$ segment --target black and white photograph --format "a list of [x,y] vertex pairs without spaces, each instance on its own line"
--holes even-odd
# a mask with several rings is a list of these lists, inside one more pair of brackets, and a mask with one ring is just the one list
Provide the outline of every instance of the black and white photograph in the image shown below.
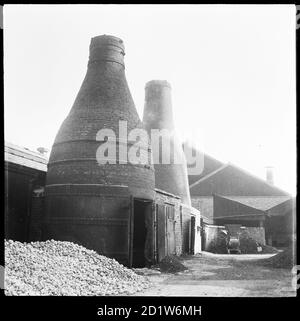
[[[297,165],[296,130],[296,34],[300,25],[297,19],[300,8],[293,4],[236,5],[232,4],[191,5],[177,4],[8,4],[3,7],[4,128],[4,187],[5,191],[4,242],[3,291],[5,296],[123,297],[295,298],[297,294],[296,227]],[[147,312],[162,315],[201,315],[199,305],[165,306]],[[130,319],[136,311],[104,305],[100,299],[97,316],[119,316]]]

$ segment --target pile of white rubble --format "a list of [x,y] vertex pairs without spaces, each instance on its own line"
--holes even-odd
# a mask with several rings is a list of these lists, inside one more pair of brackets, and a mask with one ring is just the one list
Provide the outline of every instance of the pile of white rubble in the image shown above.
[[147,278],[138,274],[118,263],[116,260],[105,257],[74,243],[50,240],[43,242],[22,243],[10,240],[5,240],[5,295],[52,295],[57,296],[61,295],[74,296],[93,296],[116,295],[128,295],[147,288],[150,284]]

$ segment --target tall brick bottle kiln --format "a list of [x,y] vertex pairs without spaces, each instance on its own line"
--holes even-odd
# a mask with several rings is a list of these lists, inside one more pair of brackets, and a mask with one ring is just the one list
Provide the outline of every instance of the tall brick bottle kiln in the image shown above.
[[[152,165],[131,164],[119,158],[119,145],[126,146],[126,135],[119,136],[119,121],[126,121],[128,132],[132,129],[143,127],[136,110],[125,76],[124,55],[124,45],[122,40],[116,37],[103,35],[91,38],[89,61],[86,75],[71,110],[59,129],[52,148],[48,166],[46,190],[46,212],[44,234],[45,239],[51,238],[61,240],[72,241],[83,245],[105,255],[115,258],[129,265],[135,260],[144,255],[147,231],[144,226],[145,217],[151,212],[149,205],[154,198],[154,170]],[[114,136],[99,141],[97,134],[103,128],[112,129],[117,137],[116,148],[117,164],[98,164],[96,156],[97,150],[101,144],[106,143]],[[151,148],[147,145],[144,149],[144,156],[151,159]],[[136,222],[133,224],[133,209]],[[128,143],[128,149],[132,144]]]
[[[155,142],[152,139],[152,148],[154,160],[155,176],[155,180],[156,188],[166,191],[181,197],[181,201],[186,205],[190,206],[191,204],[188,182],[187,168],[186,161],[181,144],[176,135],[173,117],[171,94],[171,86],[167,81],[161,80],[152,80],[147,83],[145,87],[145,101],[143,119],[146,128],[149,133],[152,129],[161,130],[167,130],[168,132],[162,132],[162,139],[170,140],[170,151],[166,149],[161,140],[159,149],[154,146]],[[164,163],[164,154],[170,152],[170,163],[168,164]],[[180,162],[175,162],[175,154]]]

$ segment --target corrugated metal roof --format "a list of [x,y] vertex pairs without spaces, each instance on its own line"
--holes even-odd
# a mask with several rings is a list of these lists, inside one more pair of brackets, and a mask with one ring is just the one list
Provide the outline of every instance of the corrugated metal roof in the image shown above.
[[287,196],[223,196],[217,195],[225,199],[228,199],[242,204],[262,211],[266,211],[280,204],[289,200],[291,200],[291,197]]
[[47,172],[47,167],[48,159],[43,155],[37,152],[32,151],[24,147],[22,147],[6,142],[5,143],[5,161],[8,162],[16,164],[35,169]]

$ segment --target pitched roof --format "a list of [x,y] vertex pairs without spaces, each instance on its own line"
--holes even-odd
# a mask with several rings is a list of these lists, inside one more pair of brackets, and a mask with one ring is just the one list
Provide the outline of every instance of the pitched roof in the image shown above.
[[228,196],[218,195],[218,196],[247,206],[250,207],[254,208],[258,210],[265,211],[269,210],[276,206],[289,200],[292,200],[292,198],[288,196]]
[[215,170],[206,175],[207,176],[202,177],[198,180],[190,185],[189,188],[191,188],[197,185],[201,182],[205,180],[219,172],[225,168],[229,166],[229,164],[224,164]]
[[47,171],[47,167],[48,159],[43,155],[37,152],[32,151],[24,147],[21,147],[8,142],[5,142],[5,161],[8,162],[27,167],[35,169],[46,172]]
[[203,176],[199,179],[191,184],[190,185],[189,187],[190,189],[194,187],[203,182],[209,178],[215,175],[225,169],[230,167],[235,169],[262,183],[267,185],[273,189],[274,189],[283,193],[286,195],[288,194],[287,192],[274,185],[271,184],[265,180],[235,165],[229,162],[230,163],[224,164],[213,171],[204,176]]
[[[253,174],[246,170],[241,168],[236,165],[229,162],[228,165],[229,166],[230,166],[249,176],[250,176],[255,179],[281,192],[282,192],[287,195],[288,194],[287,192],[272,184],[271,184],[267,181]],[[291,197],[290,194],[289,197]]]
[[216,159],[209,155],[204,153],[204,167],[202,173],[198,175],[188,175],[189,185],[191,185],[203,177],[204,177],[214,171],[220,167],[224,165],[224,163]]

